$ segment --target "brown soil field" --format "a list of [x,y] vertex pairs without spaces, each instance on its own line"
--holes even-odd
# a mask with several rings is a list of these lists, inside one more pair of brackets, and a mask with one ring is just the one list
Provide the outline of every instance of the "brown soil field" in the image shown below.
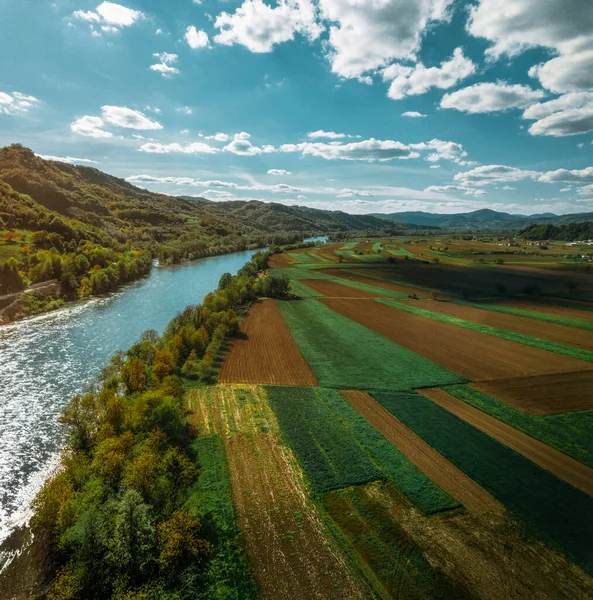
[[293,265],[295,261],[291,258],[289,254],[285,253],[275,254],[270,257],[268,263],[270,268],[280,268],[289,267]]
[[335,311],[385,337],[390,340],[423,356],[451,371],[477,381],[490,380],[546,373],[559,373],[571,371],[593,370],[593,364],[520,344],[409,313],[369,300],[353,300],[337,298],[319,298],[318,300]]
[[356,245],[354,249],[355,252],[361,251],[365,253],[367,253],[371,251],[373,246],[375,242],[373,241],[369,241],[371,242],[361,242]]
[[339,245],[333,244],[323,244],[315,251],[319,254],[332,262],[337,263],[339,259],[337,255],[335,254],[335,250],[339,249]]
[[372,425],[390,442],[397,448],[419,469],[451,496],[461,503],[471,512],[502,511],[502,506],[487,492],[464,473],[435,450],[420,437],[413,432],[365,392],[357,391],[341,391],[342,396]]
[[218,381],[225,383],[260,383],[313,386],[319,385],[317,380],[298,349],[274,300],[265,299],[252,306],[246,318],[242,321],[238,339],[234,340],[221,369]]
[[[300,598],[304,600],[361,599],[367,597],[324,524],[313,502],[308,498],[303,473],[294,455],[281,442],[277,423],[263,390],[255,386],[219,386],[210,390],[196,391],[191,406],[195,409],[197,403],[202,403],[209,423],[222,438],[225,446],[235,506],[249,557],[259,587],[259,598],[271,600]],[[244,389],[243,399],[236,397]]]
[[473,384],[475,388],[498,400],[529,414],[538,415],[544,415],[593,409],[593,371],[566,372],[557,374],[540,375],[533,377],[519,377],[487,382],[481,382]]
[[593,321],[593,310],[588,310],[581,308],[553,304],[553,301],[537,298],[539,299],[531,301],[525,300],[506,300],[498,303],[504,306],[546,313],[571,318]]
[[593,469],[563,453],[468,404],[439,388],[421,389],[420,393],[432,401],[513,450],[521,454],[536,464],[588,494],[593,496]]
[[530,336],[588,350],[593,350],[593,332],[566,326],[535,320],[527,317],[523,317],[456,304],[431,300],[424,300],[419,306],[424,309],[462,319],[472,322],[486,325]]
[[372,292],[344,285],[327,280],[319,279],[314,279],[310,280],[302,280],[301,282],[316,291],[323,294],[327,297],[350,298],[364,298],[383,297],[380,292]]
[[367,275],[361,272],[359,275],[343,269],[335,268],[333,269],[324,269],[324,273],[337,277],[371,285],[379,288],[402,292],[404,293],[415,294],[421,297],[428,297],[429,293],[427,290],[383,281],[373,278],[372,274]]

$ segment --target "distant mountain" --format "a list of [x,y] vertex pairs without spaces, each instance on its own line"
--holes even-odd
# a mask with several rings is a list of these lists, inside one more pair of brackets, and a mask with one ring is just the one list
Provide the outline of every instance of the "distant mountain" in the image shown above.
[[446,229],[474,230],[478,229],[513,230],[525,228],[534,223],[549,224],[563,224],[584,222],[593,220],[593,213],[586,213],[559,215],[552,213],[547,213],[531,215],[512,214],[486,209],[481,209],[474,212],[450,214],[439,214],[420,211],[383,214],[374,213],[373,216],[384,219],[404,223],[426,226],[430,225]]
[[[255,201],[238,201],[217,202],[207,204],[216,210],[224,212],[235,217],[244,219],[255,226],[271,230],[295,231],[317,233],[326,233],[340,231],[355,231],[382,230],[386,229],[406,231],[425,228],[397,222],[392,220],[388,223],[383,219],[370,215],[354,215],[339,211],[322,210],[303,206],[287,206],[279,203]],[[200,198],[192,198],[198,202],[205,202]]]

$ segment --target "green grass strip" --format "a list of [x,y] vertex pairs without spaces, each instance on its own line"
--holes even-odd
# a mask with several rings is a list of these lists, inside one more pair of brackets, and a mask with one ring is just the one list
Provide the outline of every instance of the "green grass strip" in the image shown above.
[[416,284],[408,282],[397,280],[392,279],[375,275],[369,275],[368,272],[360,272],[346,268],[345,271],[353,274],[366,277],[377,280],[395,284],[430,291],[436,290],[436,288],[431,288]]
[[272,274],[285,274],[292,280],[317,279],[327,279],[327,275],[324,275],[322,271],[310,269],[303,265],[299,265],[294,267],[288,267],[276,268],[272,270]]
[[306,387],[265,386],[270,404],[276,415],[283,438],[296,455],[315,492],[321,494],[329,491],[384,478],[384,474],[375,466],[348,432],[333,416],[326,404],[320,398],[318,389]]
[[408,460],[394,445],[385,438],[355,409],[345,400],[337,390],[327,389],[320,389],[320,395],[335,417],[349,432],[364,449],[375,463],[410,501],[426,515],[459,507],[460,503],[455,500]]
[[356,240],[344,244],[341,246],[341,250],[349,250],[354,248],[358,245],[359,241],[360,240]]
[[287,255],[295,259],[300,263],[316,263],[320,262],[315,255],[307,253],[290,253]]
[[277,301],[278,305],[297,345],[322,386],[346,389],[382,389],[407,390],[418,387],[427,387],[466,382],[466,379],[448,371],[429,360],[394,343],[332,310],[316,300]]
[[314,290],[313,289],[297,280],[291,280],[290,283],[289,292],[301,298],[310,298],[323,297],[323,294]]
[[406,249],[402,247],[395,249],[390,249],[386,252],[388,252],[392,255],[397,256],[407,256],[415,258],[417,258],[416,255]]
[[456,385],[443,388],[449,393],[457,398],[545,443],[584,463],[593,468],[593,410],[543,416],[534,416],[526,414],[503,403],[467,385]]
[[415,394],[397,395],[382,392],[372,394],[382,405],[439,452],[498,499],[527,526],[528,531],[554,546],[587,571],[593,574],[593,519],[593,498],[550,473],[424,397]]
[[409,304],[399,303],[389,299],[378,298],[374,298],[374,300],[392,307],[435,320],[447,323],[476,331],[510,341],[567,356],[577,359],[589,362],[593,362],[593,352],[586,350],[572,347],[546,340],[543,340],[522,334],[508,331],[482,324],[480,324],[416,307]]
[[593,321],[589,321],[541,312],[533,311],[525,309],[521,309],[494,304],[489,304],[456,300],[455,303],[466,306],[524,317],[546,322],[588,330],[593,330]]
[[223,443],[217,434],[199,436],[193,444],[198,456],[200,474],[198,480],[191,491],[187,504],[189,513],[199,517],[208,538],[213,540],[213,553],[203,573],[203,597],[214,600],[256,600],[258,596],[257,587],[252,577],[249,563],[244,551],[243,543],[233,503],[231,486]]

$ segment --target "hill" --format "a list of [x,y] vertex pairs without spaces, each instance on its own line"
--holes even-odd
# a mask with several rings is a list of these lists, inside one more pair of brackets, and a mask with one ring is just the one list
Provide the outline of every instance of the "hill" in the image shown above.
[[473,212],[449,214],[438,214],[420,211],[414,211],[384,214],[373,213],[378,218],[416,225],[435,226],[445,229],[465,229],[469,230],[482,229],[514,230],[524,228],[534,223],[553,224],[563,224],[584,222],[593,220],[593,213],[586,213],[559,215],[548,213],[530,215],[512,214],[486,209],[482,209]]
[[527,240],[551,240],[578,241],[589,240],[593,239],[593,221],[588,222],[564,224],[562,225],[551,225],[533,224],[519,232],[519,236]]

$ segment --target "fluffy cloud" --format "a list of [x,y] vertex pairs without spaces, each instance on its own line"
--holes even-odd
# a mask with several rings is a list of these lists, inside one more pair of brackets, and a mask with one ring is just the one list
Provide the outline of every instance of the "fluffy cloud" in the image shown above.
[[194,49],[205,48],[209,47],[209,40],[208,36],[206,32],[202,30],[197,30],[195,26],[189,26],[187,29],[184,37],[190,48]]
[[212,140],[220,142],[226,142],[230,139],[228,135],[220,132],[213,135],[203,137],[207,140]]
[[105,138],[111,138],[113,134],[103,129],[104,123],[100,117],[90,116],[84,116],[71,123],[71,130],[75,133],[88,137],[98,138],[96,139]]
[[446,89],[455,85],[460,81],[475,73],[476,68],[472,61],[465,57],[461,48],[456,48],[451,58],[441,63],[440,67],[432,67],[426,68],[422,63],[418,63],[412,67],[394,64],[386,68],[382,74],[384,80],[391,82],[388,92],[388,97],[397,100],[401,99],[407,96],[424,94],[432,87]]
[[539,181],[550,183],[559,182],[589,183],[593,183],[593,167],[588,167],[580,170],[575,170],[559,169],[544,173],[539,177]]
[[516,84],[512,85],[504,82],[496,83],[478,83],[448,94],[444,95],[440,104],[441,108],[454,109],[472,114],[493,112],[506,110],[514,108],[524,108],[544,96],[544,92],[540,90],[534,90],[526,86]]
[[298,144],[285,144],[279,147],[279,152],[300,152],[305,156],[315,156],[330,160],[386,161],[397,159],[415,158],[420,155],[411,151],[409,146],[393,140],[379,140],[371,139],[343,144],[339,142],[324,143],[320,142],[306,142]]
[[190,107],[186,106],[181,107],[175,109],[175,111],[185,115],[190,115],[194,112],[193,111]]
[[91,23],[102,24],[101,30],[109,33],[118,31],[118,28],[129,27],[144,17],[144,14],[140,11],[128,8],[122,5],[110,2],[103,2],[96,7],[96,12],[79,10],[74,11],[72,15],[75,19]]
[[467,27],[471,34],[488,40],[493,43],[487,52],[490,58],[496,59],[502,55],[515,56],[529,48],[541,47],[550,49],[558,56],[531,70],[530,74],[538,78],[545,87],[555,92],[563,92],[593,89],[593,11],[589,0],[560,1],[556,0],[482,0],[471,9]]
[[33,96],[28,95],[18,92],[14,92],[10,93],[0,92],[0,114],[17,115],[28,112],[30,108],[37,104],[39,100]]
[[269,169],[267,172],[268,175],[278,176],[282,176],[291,175],[291,172],[283,169]]
[[313,139],[325,138],[330,139],[342,139],[347,137],[346,134],[341,133],[337,133],[332,131],[327,132],[323,130],[319,130],[312,132],[308,133],[308,138]]
[[170,53],[162,52],[164,53],[154,53],[153,56],[159,59],[159,62],[152,65],[148,68],[153,71],[160,72],[164,78],[165,77],[176,74],[180,72],[178,68],[173,66],[178,60],[178,55]]
[[194,142],[184,145],[177,143],[161,144],[163,143],[145,143],[138,149],[143,152],[161,154],[177,153],[188,154],[214,154],[219,150],[202,142]]
[[338,198],[343,198],[366,197],[371,197],[374,195],[370,192],[365,190],[360,190],[348,188],[344,188],[335,196]]
[[566,94],[556,99],[546,102],[533,105],[526,109],[523,115],[523,119],[536,120],[530,127],[529,131],[532,135],[565,136],[582,134],[593,131],[593,93],[587,92],[575,92]]
[[501,165],[483,165],[475,168],[469,171],[458,173],[454,176],[454,180],[461,185],[468,186],[482,186],[507,182],[512,182],[524,180],[533,180],[537,179],[540,173],[536,171],[527,170]]
[[250,136],[247,132],[242,132],[234,135],[234,139],[227,145],[223,147],[223,150],[235,154],[245,156],[251,156],[259,154],[262,152],[261,148],[254,146],[249,140]]
[[319,0],[319,7],[324,18],[332,23],[329,30],[328,55],[333,72],[344,78],[360,78],[365,73],[385,66],[394,60],[413,59],[420,47],[422,36],[430,22],[446,20],[452,0],[378,0],[371,2],[363,2],[359,0]]
[[423,151],[428,150],[432,152],[426,158],[427,161],[432,162],[436,162],[442,159],[457,162],[461,162],[461,158],[467,156],[467,152],[464,151],[462,145],[454,142],[440,140],[435,138],[427,142],[425,142],[410,144],[411,149]]
[[423,191],[430,192],[442,193],[447,192],[454,192],[458,191],[464,193],[462,194],[477,197],[482,197],[488,193],[484,190],[476,188],[468,187],[461,185],[441,185],[439,186],[429,186]]
[[242,45],[248,48],[251,52],[260,53],[270,52],[276,44],[288,41],[294,38],[295,33],[299,33],[312,40],[316,39],[324,29],[317,23],[317,9],[311,0],[279,0],[274,8],[259,0],[245,0],[241,6],[233,13],[222,12],[216,19],[214,26],[221,31],[213,38],[216,43],[227,45]]
[[403,113],[402,112],[402,116],[412,118],[422,118],[427,116],[428,115],[415,111],[407,111]]
[[38,154],[36,155],[45,160],[48,160],[73,164],[81,163],[92,164],[98,164],[98,162],[96,161],[84,158],[77,158],[68,156],[64,157],[49,155],[44,155]]
[[588,197],[592,196],[593,198],[593,184],[590,184],[579,189],[577,192],[580,196],[584,196]]
[[141,112],[126,107],[112,106],[106,105],[101,108],[103,120],[119,127],[141,130],[159,130],[164,129],[162,125],[156,121],[150,119]]

